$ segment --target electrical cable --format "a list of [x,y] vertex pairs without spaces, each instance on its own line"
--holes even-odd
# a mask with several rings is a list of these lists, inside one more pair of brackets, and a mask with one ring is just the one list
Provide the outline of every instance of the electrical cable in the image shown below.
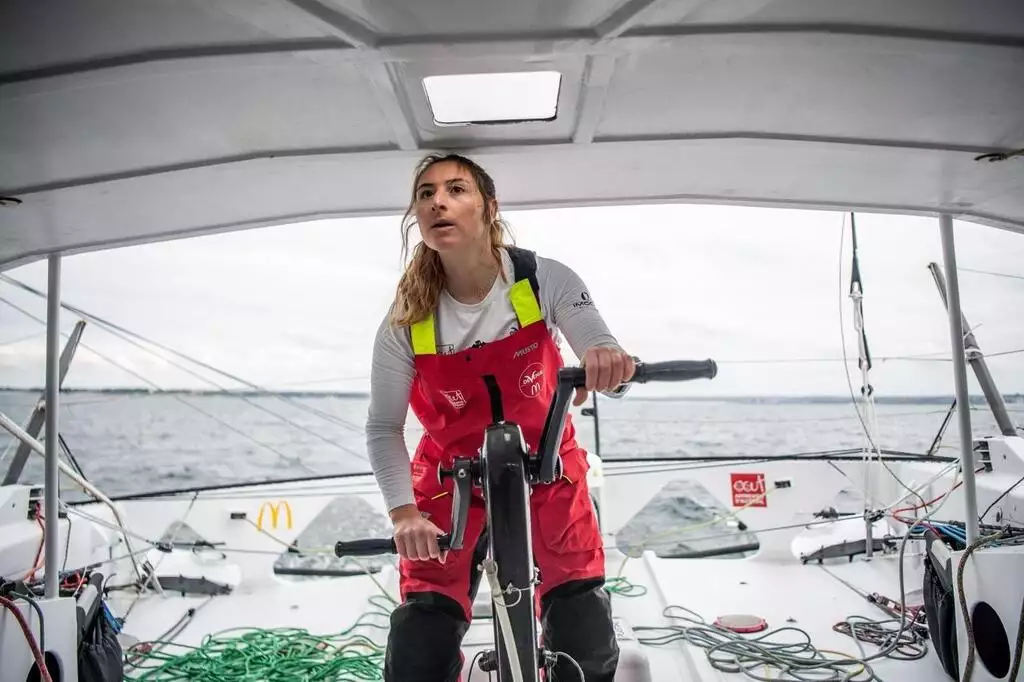
[[579,682],[586,682],[586,677],[579,663],[571,656],[563,652],[553,652],[553,656],[556,658],[563,658],[569,661],[570,664],[573,665],[579,676]]
[[18,623],[32,652],[33,657],[41,677],[42,682],[53,682],[51,677],[38,641],[36,639],[28,623],[18,607],[11,600],[6,597],[0,596],[0,605],[10,611]]
[[[17,589],[17,583],[7,583],[0,586],[0,596],[6,596],[9,598],[13,595],[19,599],[23,600],[31,606],[39,617],[40,624],[39,629],[40,633],[39,638],[39,642],[40,650],[45,653],[45,620],[43,612],[33,595],[21,591]],[[7,594],[3,593],[6,588],[10,588]],[[1,584],[3,579],[0,579]]]
[[469,672],[467,676],[467,682],[472,682],[473,673],[477,666],[478,661],[484,653],[483,651],[478,651],[474,656],[471,661],[469,668]]

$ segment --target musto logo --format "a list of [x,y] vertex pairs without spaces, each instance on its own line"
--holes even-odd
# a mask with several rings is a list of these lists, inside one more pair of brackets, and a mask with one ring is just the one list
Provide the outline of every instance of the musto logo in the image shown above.
[[523,395],[528,398],[533,398],[540,395],[544,382],[544,369],[542,363],[531,363],[523,372],[519,381],[519,386]]
[[730,473],[730,479],[732,494],[732,506],[737,507],[767,507],[765,479],[763,473]]

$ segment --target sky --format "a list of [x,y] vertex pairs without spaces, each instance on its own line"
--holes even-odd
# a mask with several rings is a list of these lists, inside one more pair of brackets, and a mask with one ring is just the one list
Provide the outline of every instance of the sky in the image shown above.
[[[564,262],[584,279],[594,301],[624,348],[647,361],[714,358],[720,373],[714,381],[638,386],[635,394],[702,396],[849,395],[840,333],[843,329],[854,388],[860,385],[849,285],[850,237],[848,214],[820,211],[693,205],[657,205],[506,212],[518,245]],[[62,261],[64,301],[268,389],[368,391],[373,338],[391,300],[400,270],[400,216],[302,223],[74,255]],[[927,265],[942,262],[937,220],[932,218],[857,214],[866,329],[875,364],[870,378],[877,395],[952,395],[954,388],[946,314]],[[1024,258],[1024,236],[958,221],[956,231],[963,308],[986,354],[1024,349]],[[65,385],[78,388],[101,387],[216,388],[90,323]],[[46,302],[0,281],[0,386],[33,387],[44,384],[44,327],[3,302],[7,300],[44,319]],[[991,357],[990,366],[1002,393],[1024,391],[1024,353]],[[40,289],[46,289],[46,262],[37,262],[3,273]],[[190,366],[222,387],[237,388],[238,384]],[[69,332],[77,318],[65,311],[61,329]],[[931,359],[884,359],[912,355]],[[565,345],[567,363],[577,361]],[[841,230],[846,225],[841,261]]]

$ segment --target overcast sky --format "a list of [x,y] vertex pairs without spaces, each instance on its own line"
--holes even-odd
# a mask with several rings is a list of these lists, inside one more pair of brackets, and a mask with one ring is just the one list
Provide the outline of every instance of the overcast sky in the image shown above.
[[[840,265],[841,213],[679,205],[507,212],[518,244],[563,261],[584,277],[593,298],[624,347],[647,360],[716,358],[720,376],[712,382],[641,388],[639,394],[734,395],[846,394],[848,389],[841,359],[840,305],[854,385],[859,386],[849,289],[850,231]],[[373,336],[393,294],[399,271],[399,217],[320,221],[72,256],[63,261],[64,300],[257,384],[271,388],[367,390]],[[878,357],[948,353],[949,340],[943,305],[926,265],[942,258],[935,219],[858,214],[866,325],[872,353]],[[964,310],[987,354],[1024,348],[1024,279],[960,272]],[[43,327],[0,301],[0,386],[40,386],[44,381]],[[1024,276],[1024,236],[958,221],[956,231],[960,267]],[[872,378],[878,395],[953,394],[952,367],[948,361],[878,360]],[[213,387],[89,324],[82,342],[162,387]],[[147,385],[83,347],[76,357],[65,385],[79,387]],[[1024,390],[1023,353],[991,358],[990,366],[1003,393]],[[0,297],[45,318],[45,302],[0,281]],[[46,264],[40,261],[5,273],[45,290]],[[786,359],[827,359],[822,362],[751,362]],[[62,327],[69,332],[76,318],[65,312]]]

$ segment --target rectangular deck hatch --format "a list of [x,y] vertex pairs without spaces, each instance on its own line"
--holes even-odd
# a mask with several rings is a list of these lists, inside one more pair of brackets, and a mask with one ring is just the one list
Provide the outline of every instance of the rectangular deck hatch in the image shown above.
[[562,74],[556,71],[530,71],[524,72],[438,75],[424,78],[423,83],[435,122],[439,125],[472,125],[555,120]]

